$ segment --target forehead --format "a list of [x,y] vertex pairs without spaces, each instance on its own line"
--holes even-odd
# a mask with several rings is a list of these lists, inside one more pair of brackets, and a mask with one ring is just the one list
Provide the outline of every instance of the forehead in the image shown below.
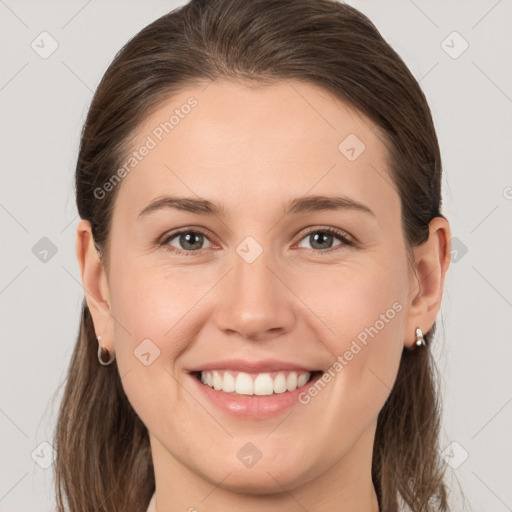
[[184,88],[160,104],[139,127],[131,144],[131,150],[139,154],[123,180],[120,200],[139,210],[157,196],[167,194],[198,196],[242,208],[250,204],[252,209],[268,210],[269,203],[274,198],[280,202],[308,194],[342,193],[360,201],[382,202],[398,200],[387,169],[388,153],[374,124],[355,109],[316,85],[298,81],[283,81],[269,85],[254,84],[250,85],[221,81]]

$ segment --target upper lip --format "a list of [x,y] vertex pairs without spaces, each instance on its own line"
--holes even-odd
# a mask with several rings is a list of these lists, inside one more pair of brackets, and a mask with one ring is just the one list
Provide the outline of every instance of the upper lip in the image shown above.
[[319,369],[312,369],[306,366],[301,365],[289,362],[272,359],[253,361],[241,359],[231,359],[227,360],[224,360],[212,362],[198,366],[190,370],[192,372],[216,370],[230,370],[243,371],[249,373],[262,373],[266,371],[273,371],[284,370],[310,372],[316,371]]

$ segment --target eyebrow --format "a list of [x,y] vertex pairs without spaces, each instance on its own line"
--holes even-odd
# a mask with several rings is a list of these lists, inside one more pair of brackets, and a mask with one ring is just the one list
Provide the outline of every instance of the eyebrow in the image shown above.
[[[299,198],[289,201],[285,207],[284,215],[311,213],[329,210],[341,210],[345,209],[359,211],[375,216],[374,212],[367,206],[350,198],[342,196],[333,196],[311,195]],[[203,215],[214,215],[220,217],[227,218],[226,211],[223,205],[219,205],[205,199],[188,197],[165,196],[156,199],[146,206],[139,214],[139,218],[147,215],[153,212],[164,209],[175,209]]]

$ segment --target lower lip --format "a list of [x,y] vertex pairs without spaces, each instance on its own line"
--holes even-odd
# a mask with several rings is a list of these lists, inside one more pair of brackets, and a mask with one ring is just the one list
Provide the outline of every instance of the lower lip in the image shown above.
[[323,374],[319,373],[304,385],[293,391],[269,395],[235,395],[211,388],[212,387],[203,384],[193,374],[189,374],[190,378],[195,382],[195,384],[208,400],[212,402],[216,407],[232,415],[239,417],[264,418],[276,415],[294,406],[302,405],[297,397],[320,378]]

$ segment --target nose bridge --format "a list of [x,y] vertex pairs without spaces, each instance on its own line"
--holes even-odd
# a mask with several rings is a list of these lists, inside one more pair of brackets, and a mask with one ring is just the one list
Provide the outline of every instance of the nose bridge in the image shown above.
[[269,268],[272,264],[270,255],[270,251],[264,251],[254,261],[246,259],[238,253],[234,261],[234,268],[232,273],[233,287],[233,291],[236,296],[239,303],[243,303],[245,299],[251,301],[263,301],[266,305],[271,301],[271,297],[276,293],[275,285],[272,281],[273,275]]
[[223,299],[217,315],[218,327],[223,330],[235,331],[245,338],[256,339],[261,339],[291,330],[294,319],[293,308],[286,293],[286,289],[274,273],[273,267],[279,266],[273,260],[271,250],[266,250],[253,239],[249,237],[236,247],[236,252],[233,256],[233,269],[229,274],[223,292]]

